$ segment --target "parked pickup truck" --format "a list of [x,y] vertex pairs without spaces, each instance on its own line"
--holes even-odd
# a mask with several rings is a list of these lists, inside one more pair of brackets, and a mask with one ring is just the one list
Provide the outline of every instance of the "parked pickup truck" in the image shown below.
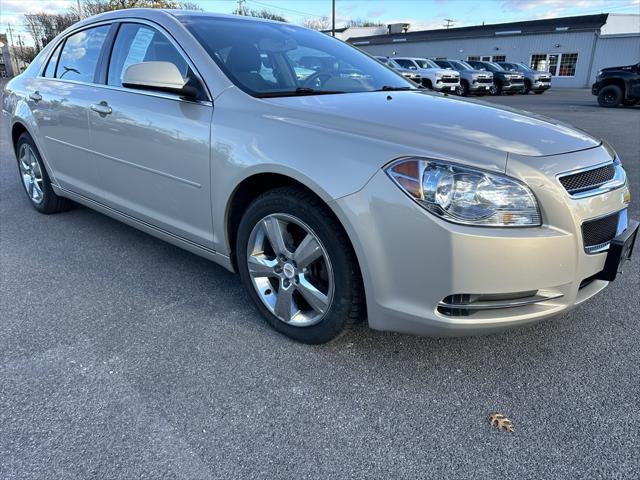
[[403,67],[396,62],[392,59],[387,57],[379,56],[374,57],[374,58],[385,65],[393,70],[399,73],[404,77],[420,85],[422,81],[421,75],[414,70],[411,70]]
[[431,60],[423,58],[409,57],[392,57],[402,67],[417,71],[422,77],[422,82],[423,86],[436,91],[445,92],[456,92],[460,85],[460,74],[456,71],[441,68]]
[[522,93],[527,94],[532,91],[536,94],[542,94],[551,87],[551,76],[548,72],[536,71],[521,63],[505,62],[498,62],[498,65],[502,66],[504,69],[513,72],[518,72],[524,76],[524,88]]
[[592,87],[592,94],[597,96],[599,105],[605,107],[615,107],[621,104],[628,106],[636,105],[640,103],[640,63],[632,65],[604,68],[597,73],[596,80]]
[[449,59],[437,59],[433,61],[439,66],[443,68],[457,71],[460,75],[460,87],[458,91],[460,95],[465,96],[472,94],[480,96],[488,94],[493,84],[493,74],[490,72],[476,70],[464,61]]
[[522,74],[508,71],[496,63],[487,61],[467,61],[467,63],[478,70],[482,70],[490,72],[493,74],[493,85],[489,92],[493,95],[499,95],[504,92],[505,93],[511,95],[521,92],[524,88],[524,77]]

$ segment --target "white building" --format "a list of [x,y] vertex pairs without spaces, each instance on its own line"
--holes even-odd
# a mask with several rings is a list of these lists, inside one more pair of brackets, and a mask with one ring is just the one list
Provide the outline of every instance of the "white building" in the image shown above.
[[383,27],[383,32],[365,36],[350,35],[347,28],[341,35],[348,35],[346,41],[370,54],[386,56],[438,57],[468,60],[485,60],[522,62],[535,69],[548,71],[554,76],[553,87],[587,87],[593,82],[598,70],[607,66],[626,65],[640,62],[640,15],[612,14],[591,15],[445,29],[395,33],[389,33],[390,29]]

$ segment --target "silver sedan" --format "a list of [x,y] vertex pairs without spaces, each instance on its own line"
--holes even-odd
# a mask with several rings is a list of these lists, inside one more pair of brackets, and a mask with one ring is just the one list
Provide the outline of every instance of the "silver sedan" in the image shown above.
[[257,308],[277,331],[304,343],[321,343],[332,339],[364,317],[371,328],[434,335],[476,334],[537,321],[566,311],[605,288],[631,253],[638,223],[626,218],[630,195],[620,159],[608,144],[566,125],[532,115],[426,92],[367,55],[327,35],[288,24],[247,18],[178,11],[121,10],[82,20],[52,41],[22,74],[7,84],[2,112],[13,140],[21,182],[35,210],[47,215],[81,203],[238,272]]

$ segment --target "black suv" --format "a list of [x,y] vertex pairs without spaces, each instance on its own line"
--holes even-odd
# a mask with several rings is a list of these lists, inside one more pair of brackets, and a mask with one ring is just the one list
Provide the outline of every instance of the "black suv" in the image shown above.
[[592,87],[592,94],[597,96],[599,105],[605,107],[615,107],[621,104],[628,106],[637,105],[640,101],[640,63],[632,65],[604,68],[598,72],[595,82]]

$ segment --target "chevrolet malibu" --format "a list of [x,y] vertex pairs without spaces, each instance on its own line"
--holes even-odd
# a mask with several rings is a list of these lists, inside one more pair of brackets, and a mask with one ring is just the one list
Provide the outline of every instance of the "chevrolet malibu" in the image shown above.
[[609,144],[564,124],[520,112],[426,92],[365,54],[329,36],[292,25],[249,18],[198,13],[141,9],[113,12],[86,19],[65,31],[46,47],[23,74],[9,82],[3,96],[3,112],[15,151],[20,178],[31,205],[45,215],[65,210],[76,201],[236,271],[258,309],[275,330],[304,343],[328,342],[363,317],[373,329],[432,335],[480,334],[538,321],[567,311],[603,290],[616,276],[620,264],[630,256],[638,224],[626,217],[630,195],[621,161]]

